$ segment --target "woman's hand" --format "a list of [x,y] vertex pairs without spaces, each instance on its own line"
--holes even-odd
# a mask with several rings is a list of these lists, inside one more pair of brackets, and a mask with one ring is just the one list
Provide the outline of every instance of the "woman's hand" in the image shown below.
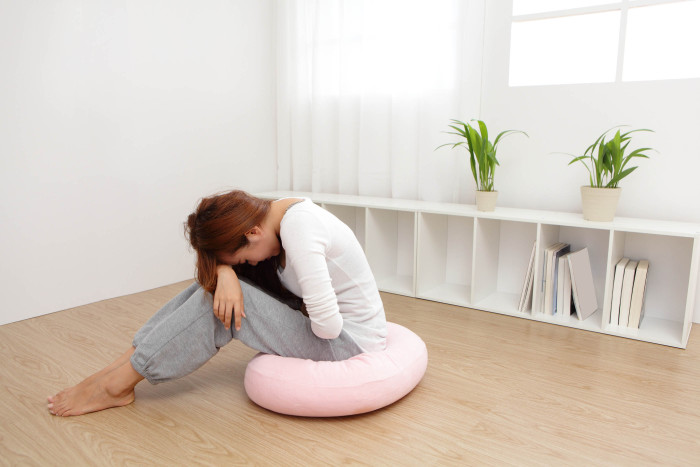
[[227,265],[217,266],[217,284],[214,295],[213,306],[213,312],[221,322],[225,325],[226,329],[230,328],[232,315],[234,318],[234,325],[236,330],[240,330],[241,326],[241,319],[245,318],[243,294],[239,281],[235,273],[231,267]]

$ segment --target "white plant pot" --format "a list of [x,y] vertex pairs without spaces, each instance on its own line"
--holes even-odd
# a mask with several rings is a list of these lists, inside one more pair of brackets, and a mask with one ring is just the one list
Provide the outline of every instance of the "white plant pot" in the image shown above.
[[498,195],[498,191],[476,191],[476,203],[478,211],[494,211],[495,209]]
[[598,188],[587,186],[582,186],[581,191],[583,216],[585,220],[595,221],[608,222],[614,219],[621,192],[621,188]]

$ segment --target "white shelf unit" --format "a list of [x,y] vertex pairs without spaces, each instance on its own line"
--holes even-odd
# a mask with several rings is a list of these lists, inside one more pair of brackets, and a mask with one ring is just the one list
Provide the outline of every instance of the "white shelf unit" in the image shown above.
[[[692,322],[700,261],[700,224],[625,218],[603,223],[584,220],[581,214],[496,207],[494,212],[481,212],[471,205],[318,193],[279,191],[256,194],[261,198],[307,197],[338,217],[351,228],[362,245],[380,290],[425,299],[675,347],[686,348]],[[544,249],[556,242],[570,243],[572,251],[588,247],[599,307],[593,315],[582,322],[575,316],[562,319],[541,312]],[[614,267],[622,257],[650,260],[645,303],[645,316],[638,331],[609,324]],[[533,244],[536,245],[532,309],[519,313],[518,304]]]

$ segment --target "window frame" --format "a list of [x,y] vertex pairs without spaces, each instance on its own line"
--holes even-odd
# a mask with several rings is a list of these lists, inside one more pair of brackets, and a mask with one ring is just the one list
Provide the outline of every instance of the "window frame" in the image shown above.
[[[604,3],[598,5],[564,9],[528,14],[514,15],[511,7],[511,18],[510,23],[512,32],[513,23],[549,19],[553,19],[570,16],[574,16],[597,13],[620,11],[620,18],[617,58],[615,74],[615,80],[610,83],[633,82],[638,80],[631,80],[623,81],[622,77],[625,57],[628,13],[630,9],[634,8],[686,2],[691,0],[617,0]],[[526,85],[510,86],[515,87],[536,86],[534,85]],[[509,64],[511,60],[511,49],[509,49]],[[578,83],[581,84],[591,84],[589,83]]]

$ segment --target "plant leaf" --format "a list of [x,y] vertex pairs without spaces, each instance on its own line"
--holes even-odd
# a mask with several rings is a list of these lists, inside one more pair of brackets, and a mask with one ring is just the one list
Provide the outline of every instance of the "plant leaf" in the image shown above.
[[611,179],[609,183],[605,187],[612,188],[616,188],[619,182],[628,175],[634,171],[638,167],[632,167],[630,168],[625,170],[621,172]]
[[522,131],[518,130],[507,130],[500,133],[499,133],[493,143],[494,149],[496,148],[500,140],[504,137],[510,135],[514,133],[521,133],[525,135],[525,136],[529,138],[528,134]]

